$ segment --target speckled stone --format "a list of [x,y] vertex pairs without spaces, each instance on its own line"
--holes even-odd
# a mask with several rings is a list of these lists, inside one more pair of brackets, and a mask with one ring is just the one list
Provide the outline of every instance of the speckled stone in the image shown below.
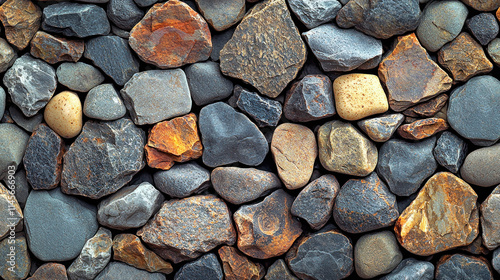
[[500,248],[498,248],[493,252],[492,263],[493,268],[498,272],[496,273],[500,273]]
[[2,73],[12,66],[17,58],[17,54],[14,49],[10,46],[6,40],[2,38],[0,38],[0,73]]
[[226,280],[254,279],[262,279],[265,273],[265,269],[263,265],[259,263],[254,262],[241,253],[236,247],[224,246],[218,250],[218,253],[223,265],[223,269]]
[[99,85],[104,81],[104,77],[99,70],[92,66],[88,64],[81,62],[72,63],[68,62],[64,62],[57,68],[56,75],[57,73],[58,82],[72,90],[80,92],[87,92],[93,88]]
[[[0,254],[4,257],[4,261],[0,265],[0,278],[7,280],[11,280],[26,279],[29,274],[31,266],[31,260],[27,243],[26,239],[24,235],[18,235],[11,238],[7,238],[3,239],[0,243]],[[14,260],[10,260],[13,255]]]
[[376,142],[385,142],[389,140],[396,131],[398,127],[402,124],[405,118],[403,114],[389,114],[384,116],[367,119],[357,122],[358,127],[370,137],[370,139]]
[[86,95],[83,108],[83,112],[87,117],[107,121],[115,120],[123,117],[126,113],[126,108],[119,94],[114,87],[113,84],[103,84],[95,87],[90,90]]
[[413,258],[408,258],[401,261],[397,267],[389,274],[379,279],[382,280],[433,280],[435,267],[431,262],[425,261],[417,260]]
[[279,259],[276,261],[271,265],[269,267],[266,274],[264,279],[267,280],[298,280],[300,279],[296,278],[288,268],[287,265],[283,259]]
[[453,280],[457,279],[476,280],[494,280],[493,275],[490,269],[489,264],[484,258],[463,255],[461,254],[455,254],[453,255],[448,255],[442,256],[439,260],[437,264],[435,276],[435,280]]
[[439,164],[447,169],[453,173],[458,173],[458,172],[464,161],[467,154],[468,146],[466,142],[461,138],[452,132],[448,131],[444,131],[441,135],[437,141],[436,145],[434,148],[433,153],[436,160]]
[[237,100],[236,104],[239,108],[253,119],[259,127],[273,126],[277,126],[282,114],[282,106],[280,102],[260,95],[256,93],[243,89],[240,93]]
[[76,93],[68,91],[63,91],[52,98],[45,108],[44,115],[44,119],[48,126],[56,132],[60,136],[64,138],[72,138],[78,135],[82,129],[83,122],[82,117],[82,107],[80,99]]
[[2,119],[5,111],[6,105],[6,93],[4,89],[0,87],[0,120]]
[[489,56],[494,62],[497,66],[500,65],[500,38],[495,38],[489,43],[487,47],[487,51]]
[[482,0],[461,0],[461,1],[474,9],[478,11],[493,11],[499,8],[500,6],[500,1],[498,0],[486,0],[488,1]]
[[496,38],[499,32],[499,25],[497,20],[492,13],[482,13],[472,17],[466,21],[466,26],[471,32],[474,37],[478,40],[481,45],[486,45],[490,42],[495,38]]

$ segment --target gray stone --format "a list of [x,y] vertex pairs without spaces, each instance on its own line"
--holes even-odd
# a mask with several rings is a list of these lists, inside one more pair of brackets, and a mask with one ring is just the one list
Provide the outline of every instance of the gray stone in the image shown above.
[[13,168],[16,170],[21,163],[22,159],[24,155],[29,138],[29,135],[20,128],[14,124],[4,123],[0,123],[0,179],[3,179],[7,177],[8,173]]
[[294,276],[293,275],[288,268],[284,260],[283,259],[279,259],[273,263],[268,269],[264,279],[267,280],[300,280]]
[[437,162],[442,166],[454,173],[458,173],[466,157],[468,148],[467,144],[464,140],[453,133],[449,131],[444,131],[441,135],[437,141],[436,145],[433,151],[434,156]]
[[447,114],[447,119],[451,127],[463,137],[472,141],[475,145],[484,146],[490,146],[500,139],[500,111],[497,109],[500,108],[500,81],[493,77],[487,75],[472,78],[463,85],[455,89],[450,96]]
[[232,107],[222,102],[219,102],[205,106],[201,109],[199,117],[199,126],[202,137],[202,142],[204,147],[203,158],[203,163],[210,167],[215,167],[237,162],[251,166],[256,166],[262,163],[269,150],[268,142],[260,130],[244,115],[235,111]]
[[479,41],[482,46],[486,45],[490,42],[495,38],[496,38],[499,32],[499,27],[498,22],[495,16],[491,13],[482,13],[477,15],[476,15],[471,18],[467,20],[466,24],[468,28],[471,32],[474,37]]
[[405,118],[404,114],[397,113],[395,114],[390,114],[378,117],[367,119],[362,120],[357,122],[358,127],[375,142],[385,142],[389,140],[396,131],[398,127],[402,124]]
[[210,58],[214,61],[218,61],[220,57],[220,52],[225,45],[231,38],[235,30],[235,28],[231,28],[219,33],[212,33],[212,51],[210,55]]
[[233,83],[222,75],[218,62],[206,61],[193,64],[186,67],[185,72],[193,101],[196,105],[201,106],[227,98],[231,95],[233,88]]
[[56,72],[57,76],[58,82],[72,90],[80,92],[87,92],[93,88],[100,84],[104,81],[104,77],[99,70],[92,66],[88,64],[81,62],[71,63],[73,62],[64,62],[58,67]]
[[[26,239],[23,233],[16,236],[12,238],[7,238],[3,239],[0,243],[0,254],[5,257],[4,261],[0,264],[0,275],[1,279],[12,280],[22,279],[26,279],[29,275],[31,264],[31,260],[27,243]],[[13,255],[13,251],[15,255],[14,265],[15,263],[14,269],[12,269],[12,262],[8,259]]]
[[398,139],[392,139],[383,144],[379,151],[379,159],[377,167],[377,172],[382,179],[386,182],[391,192],[399,196],[408,196],[414,193],[421,187],[422,183],[436,171],[438,165],[433,155],[433,151],[436,141],[436,137],[432,137],[425,140],[417,142],[409,142]]
[[381,41],[353,29],[343,29],[338,27],[334,24],[324,24],[304,33],[303,36],[315,56],[319,61],[324,71],[350,71],[355,69],[372,60],[380,60],[383,51]]
[[103,84],[95,87],[90,90],[86,95],[84,103],[83,112],[87,117],[107,121],[114,120],[118,119],[122,117],[126,114],[126,108],[118,93],[112,84]]
[[94,280],[118,280],[129,279],[152,280],[166,280],[165,274],[159,273],[151,273],[147,271],[139,269],[121,262],[110,262],[106,267]]
[[73,196],[66,195],[61,192],[60,188],[48,191],[31,191],[26,203],[24,210],[24,216],[25,229],[30,250],[38,259],[45,262],[52,261],[66,261],[71,260],[77,257],[88,239],[92,237],[98,229],[98,225],[96,217],[96,207]]
[[15,182],[11,181],[14,174],[11,172],[7,178],[6,182],[8,183],[4,187],[0,182],[0,240],[7,238],[11,236],[12,231],[17,232],[23,230],[23,214],[21,209],[19,205],[16,200],[12,198],[11,193],[12,190],[15,189]]
[[481,217],[482,237],[483,243],[488,250],[493,250],[499,246],[500,246],[500,218],[498,214],[500,210],[500,186],[497,186],[493,191],[480,206],[481,214],[480,219]]
[[494,38],[488,45],[487,50],[488,54],[495,63],[496,65],[500,65],[500,38]]
[[185,73],[180,69],[174,69],[170,70],[152,70],[141,72],[136,74],[125,84],[124,88],[120,91],[125,104],[135,124],[140,125],[157,123],[161,121],[186,114],[190,112],[192,104],[191,96]]
[[157,2],[159,1],[157,0],[134,0],[135,3],[140,7],[147,7],[152,5],[156,3]]
[[412,258],[407,258],[400,262],[398,266],[389,274],[379,279],[382,280],[434,280],[434,266],[431,262],[417,260]]
[[460,254],[442,256],[437,265],[435,277],[436,280],[454,280],[458,279],[465,280],[494,280],[493,276],[486,261],[482,259],[475,257],[467,256]]
[[500,273],[500,248],[497,248],[493,253],[492,260],[492,264],[493,268],[498,272],[496,273]]
[[265,97],[263,97],[256,93],[248,91],[244,89],[240,92],[238,99],[236,103],[239,108],[253,119],[259,127],[272,126],[277,126],[282,114],[282,107],[281,103],[275,100]]
[[29,132],[33,132],[39,124],[43,121],[44,117],[43,113],[39,112],[35,115],[31,117],[26,117],[20,109],[16,106],[15,105],[11,105],[8,110],[11,118],[13,119],[16,124],[25,130]]
[[0,119],[2,119],[5,111],[6,103],[6,95],[5,91],[1,86],[0,88]]
[[107,35],[110,31],[110,25],[104,9],[94,4],[83,4],[67,2],[62,2],[47,6],[43,10],[43,16],[42,29],[50,33],[58,33],[67,36],[74,36],[82,38],[97,35]]
[[135,174],[143,168],[145,164],[143,160],[144,148],[146,141],[144,131],[134,125],[130,119],[123,118],[112,122],[103,122],[87,121],[84,126],[82,132],[71,146],[64,156],[63,168],[61,185],[64,192],[70,194],[79,195],[95,199],[114,193],[130,181]]
[[157,172],[154,175],[155,186],[162,192],[172,197],[179,198],[187,197],[193,194],[198,194],[209,188],[210,176],[210,172],[193,161],[188,163],[178,164],[174,165],[171,169]]
[[6,86],[11,97],[12,102],[20,108],[25,116],[30,117],[34,116],[37,112],[45,106],[54,94],[57,85],[56,78],[56,74],[52,66],[41,60],[34,58],[28,54],[26,54],[16,60],[12,67],[5,73],[3,80],[5,86]]
[[97,4],[102,3],[106,3],[110,0],[78,0],[79,2],[88,3],[95,3]]
[[183,265],[175,275],[174,280],[222,280],[224,277],[222,269],[220,264],[216,256],[212,252],[204,255],[195,261],[189,262]]
[[196,0],[196,4],[203,16],[210,25],[212,27],[217,31],[222,31],[229,28],[234,25],[242,19],[245,14],[245,0]]
[[113,25],[112,24],[111,31],[113,34],[122,38],[128,40],[130,36],[130,32],[119,28]]
[[91,39],[86,42],[85,47],[84,57],[89,59],[107,75],[111,77],[118,85],[123,86],[135,73],[139,72],[139,63],[135,56],[132,53],[127,41],[124,39],[117,36],[100,36]]
[[[21,208],[24,208],[26,201],[30,191],[31,191],[31,188],[27,181],[25,169],[18,169],[14,176],[15,184],[15,196]],[[7,184],[8,178],[7,177],[3,179],[6,186]]]
[[17,54],[14,49],[10,46],[6,40],[2,38],[0,38],[0,73],[2,73],[12,66],[17,58]]
[[427,5],[422,14],[419,25],[416,32],[418,38],[420,42],[428,51],[435,52],[439,50],[442,46],[451,41],[458,36],[464,24],[468,14],[467,8],[464,4],[457,0],[445,0],[443,1],[436,1]]
[[337,0],[316,1],[314,0],[289,0],[288,3],[292,11],[303,24],[309,29],[314,28],[324,23],[334,20],[338,12],[342,6]]
[[109,0],[107,7],[107,15],[110,21],[118,27],[125,30],[130,30],[141,20],[144,15],[144,11],[143,11],[135,4],[133,0]]
[[460,170],[462,177],[465,181],[471,184],[483,187],[489,187],[500,184],[500,161],[498,160],[500,156],[500,144],[495,144],[495,145],[478,149],[468,154]]

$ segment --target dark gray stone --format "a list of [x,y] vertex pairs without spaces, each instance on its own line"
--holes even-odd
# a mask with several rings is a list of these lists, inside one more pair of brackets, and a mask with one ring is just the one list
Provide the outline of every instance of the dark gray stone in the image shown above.
[[205,106],[201,109],[199,117],[199,126],[202,137],[202,143],[204,147],[203,158],[203,163],[210,167],[215,167],[237,162],[251,166],[256,166],[262,163],[269,150],[269,146],[262,132],[244,115],[235,111],[232,107],[222,102],[219,102]]
[[483,13],[476,15],[471,18],[467,20],[466,24],[468,28],[471,32],[474,37],[478,40],[481,45],[486,45],[495,38],[496,38],[499,32],[499,27],[498,22],[495,16],[491,13]]
[[106,267],[94,280],[118,280],[129,279],[152,280],[166,280],[165,274],[159,273],[151,273],[147,271],[139,269],[121,262],[110,262]]
[[498,248],[493,252],[492,261],[492,265],[494,269],[495,269],[497,273],[500,273],[500,248]]
[[159,1],[157,0],[134,0],[135,3],[140,7],[147,7],[152,5],[156,3],[157,2]]
[[338,12],[342,6],[337,0],[315,1],[317,0],[289,0],[288,3],[292,11],[303,24],[309,29],[314,28],[324,23],[334,20]]
[[90,90],[87,94],[84,102],[83,113],[88,117],[106,121],[118,119],[122,117],[126,114],[126,110],[125,106],[118,93],[112,84],[103,84],[95,87]]
[[174,165],[171,169],[157,172],[154,175],[155,186],[162,192],[172,197],[179,198],[187,197],[193,194],[199,194],[209,187],[210,177],[210,172],[193,161],[188,163],[178,164]]
[[402,213],[411,203],[417,197],[418,193],[415,193],[411,195],[406,197],[399,197],[398,202],[397,200],[397,205],[399,213]]
[[379,151],[379,155],[377,167],[377,172],[382,179],[386,182],[391,192],[399,196],[408,196],[414,193],[421,187],[422,183],[436,171],[438,165],[433,155],[433,151],[436,141],[436,137],[432,137],[425,140],[417,142],[409,142],[398,139],[392,139],[383,144]]
[[430,280],[434,279],[434,266],[432,263],[425,261],[421,261],[411,258],[402,260],[397,267],[389,274],[379,279],[382,280]]
[[189,262],[183,265],[175,275],[174,280],[222,280],[224,277],[222,269],[218,260],[216,256],[212,252],[204,255],[195,261]]
[[211,51],[210,58],[214,61],[218,61],[220,57],[220,52],[224,46],[231,38],[235,30],[235,28],[231,28],[219,33],[212,33],[212,53]]
[[6,103],[6,94],[5,90],[1,87],[0,88],[0,118],[1,120],[5,111]]
[[99,4],[102,3],[106,3],[110,0],[78,0],[79,2],[90,3],[95,3]]
[[494,280],[493,276],[486,261],[475,257],[466,256],[461,254],[455,254],[450,256],[443,256],[439,261],[437,265],[435,277],[436,280],[454,280],[458,279],[465,280]]
[[119,28],[113,25],[112,24],[111,31],[114,35],[115,35],[125,39],[128,40],[130,36],[130,32]]
[[29,132],[33,132],[39,124],[43,121],[44,117],[43,113],[39,112],[35,115],[31,117],[26,117],[23,113],[17,106],[13,105],[11,105],[8,110],[10,115],[10,116],[18,126]]
[[20,128],[14,124],[6,123],[0,123],[0,179],[6,178],[9,170],[12,170],[10,166],[13,166],[16,170],[21,163],[21,162],[24,155],[29,138],[28,134]]
[[58,67],[56,72],[57,76],[58,82],[72,90],[80,92],[87,92],[103,82],[105,78],[98,69],[88,64],[81,62],[71,63],[73,62],[64,62]]
[[404,122],[405,116],[399,113],[396,113],[368,119],[365,119],[357,122],[358,127],[375,142],[385,142],[389,140],[396,131],[399,126]]
[[466,142],[462,139],[453,133],[449,131],[444,131],[441,135],[437,141],[436,145],[433,151],[434,156],[437,162],[442,166],[454,173],[458,173],[464,161],[467,154],[468,147]]
[[277,101],[243,89],[240,93],[238,99],[236,103],[239,108],[253,119],[259,127],[272,126],[277,126],[282,114],[282,107],[281,103]]
[[192,64],[185,68],[185,72],[188,82],[192,98],[196,105],[201,106],[227,98],[231,95],[233,88],[233,83],[222,74],[218,63],[209,61]]
[[264,279],[267,280],[300,280],[294,276],[293,275],[288,268],[284,260],[283,259],[279,259],[273,263],[268,269]]
[[[22,209],[24,208],[27,198],[31,189],[30,185],[29,185],[26,177],[26,173],[24,169],[18,169],[14,176],[15,180],[15,197]],[[4,181],[5,185],[9,185],[7,183],[7,178],[4,178]]]
[[4,73],[7,69],[11,67],[17,58],[17,54],[16,52],[9,44],[5,39],[1,38],[0,39],[0,73]]
[[107,15],[110,21],[120,28],[126,30],[130,30],[141,20],[144,15],[144,11],[143,11],[135,4],[133,0],[109,0],[107,7]]

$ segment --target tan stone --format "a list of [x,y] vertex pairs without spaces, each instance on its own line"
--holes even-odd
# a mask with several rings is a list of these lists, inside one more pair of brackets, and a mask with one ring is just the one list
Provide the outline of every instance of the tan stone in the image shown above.
[[218,251],[220,257],[222,261],[225,278],[227,280],[263,279],[265,273],[265,269],[263,265],[259,263],[255,263],[250,260],[245,256],[239,252],[236,248],[228,246],[222,246]]
[[0,6],[0,19],[5,29],[5,34],[7,41],[21,50],[27,47],[30,41],[37,31],[39,29],[42,17],[42,10],[34,3],[28,0],[9,0]]
[[44,118],[47,125],[59,135],[64,138],[72,138],[76,136],[80,133],[83,124],[82,117],[82,107],[80,99],[76,93],[68,91],[63,91],[52,98],[47,105],[44,112]]

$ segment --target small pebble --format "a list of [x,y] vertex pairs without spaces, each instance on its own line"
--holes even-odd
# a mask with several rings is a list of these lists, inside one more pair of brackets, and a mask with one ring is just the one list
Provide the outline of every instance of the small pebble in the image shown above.
[[500,38],[495,38],[488,44],[487,49],[488,54],[496,65],[500,65]]
[[17,58],[17,55],[16,51],[12,48],[6,40],[2,38],[0,38],[0,73],[2,73],[12,66]]
[[144,11],[139,8],[133,0],[109,0],[107,7],[107,15],[110,21],[118,27],[125,30],[130,30],[142,19],[144,15]]
[[15,269],[12,269],[7,257],[5,260],[0,266],[0,276],[3,279],[26,279],[29,275],[31,264],[31,260],[29,251],[26,239],[24,235],[19,235],[14,238],[4,238],[0,243],[0,254],[7,256],[12,255],[11,250],[13,244],[15,244]]
[[292,272],[288,269],[287,265],[283,259],[279,259],[273,263],[267,270],[267,272],[264,279],[267,280],[300,280],[294,276]]
[[379,279],[382,280],[402,280],[400,279],[409,280],[434,280],[434,272],[435,268],[433,264],[429,262],[417,260],[413,258],[408,258],[401,261],[397,267],[389,274]]
[[56,36],[46,33],[42,31],[38,31],[35,35],[30,44],[31,47],[30,52],[34,57],[40,58],[47,62],[51,64],[55,64],[62,61],[71,61],[75,62],[79,60],[83,54],[84,50],[84,41],[80,40],[73,40],[67,39],[63,37]]
[[409,124],[405,124],[400,126],[397,130],[400,136],[403,138],[411,140],[421,140],[432,136],[440,132],[445,130],[449,127],[447,123],[444,119],[438,118],[429,118],[415,121]]
[[69,91],[63,91],[52,98],[45,108],[44,114],[44,118],[47,125],[63,138],[72,138],[78,135],[82,129],[82,110],[81,102],[77,94]]
[[480,206],[481,216],[482,242],[488,250],[492,250],[496,249],[500,244],[500,220],[498,215],[498,211],[500,211],[500,187],[497,186],[493,191]]
[[26,147],[29,139],[29,135],[15,124],[4,123],[0,123],[0,179],[7,177],[8,171],[12,169],[12,165],[16,170],[20,164],[25,153]]
[[277,126],[282,114],[282,107],[281,103],[275,100],[265,97],[263,97],[256,93],[248,91],[243,89],[240,93],[236,104],[238,108],[254,119],[256,123],[259,127],[272,126]]
[[245,0],[226,0],[222,1],[218,0],[196,0],[197,6],[204,17],[210,25],[217,31],[222,31],[227,29],[239,22],[245,14]]
[[83,108],[83,112],[87,117],[107,121],[115,120],[123,117],[126,113],[126,108],[121,98],[116,90],[112,84],[101,84],[91,89],[86,95]]

